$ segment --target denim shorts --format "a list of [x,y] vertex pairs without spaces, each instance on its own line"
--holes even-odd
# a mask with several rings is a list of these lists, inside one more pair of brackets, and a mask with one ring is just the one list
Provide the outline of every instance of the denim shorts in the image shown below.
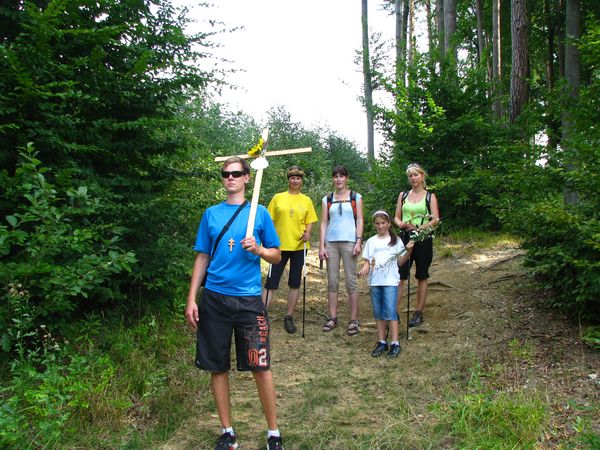
[[397,307],[397,299],[398,285],[392,286],[371,286],[370,290],[373,309],[373,313],[375,320],[398,320]]

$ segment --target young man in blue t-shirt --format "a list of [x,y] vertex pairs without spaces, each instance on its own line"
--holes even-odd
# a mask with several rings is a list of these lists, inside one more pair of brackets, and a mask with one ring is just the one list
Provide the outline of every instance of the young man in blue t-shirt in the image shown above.
[[[222,435],[217,441],[215,449],[234,449],[238,447],[236,436],[231,423],[229,380],[231,336],[235,335],[237,367],[239,371],[252,371],[268,426],[267,450],[284,449],[277,425],[274,384],[270,364],[269,324],[265,307],[261,297],[261,283],[260,258],[274,265],[281,260],[280,242],[273,223],[266,209],[259,204],[252,236],[245,237],[250,207],[245,201],[245,188],[250,178],[250,170],[246,161],[235,156],[224,162],[221,175],[227,197],[225,201],[206,210],[201,220],[194,248],[197,253],[194,265],[185,314],[187,321],[197,332],[196,366],[211,373],[213,395],[222,426]],[[205,288],[197,305],[196,298],[201,282],[206,275]],[[239,213],[217,242],[219,235],[239,208]]]

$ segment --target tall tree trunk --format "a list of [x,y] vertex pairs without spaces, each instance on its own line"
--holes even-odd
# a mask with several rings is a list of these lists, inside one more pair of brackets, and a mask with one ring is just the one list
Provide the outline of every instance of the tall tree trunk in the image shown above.
[[444,0],[436,0],[436,15],[437,35],[438,47],[440,55],[440,59],[443,59],[445,56],[445,52],[446,52],[444,44],[445,35],[444,26]]
[[454,37],[457,29],[456,0],[444,0],[444,46],[447,54],[452,55],[452,61],[456,62],[457,57],[456,46],[454,41]]
[[565,0],[555,0],[556,16],[556,20],[557,26],[556,30],[558,38],[558,48],[559,78],[564,79],[565,77]]
[[408,37],[408,65],[411,66],[413,65],[416,50],[415,49],[415,42],[416,44],[415,35],[415,9],[414,0],[409,0],[409,15],[408,22],[409,20]]
[[[425,0],[426,18],[427,29],[428,45],[428,51],[430,56],[434,54],[433,52],[435,44],[434,41],[434,34],[432,21],[433,21],[431,6],[431,0]],[[435,76],[435,64],[434,59],[430,57],[428,65],[430,74],[430,76]]]
[[501,24],[501,0],[492,0],[492,77],[492,94],[493,100],[492,109],[496,116],[500,119],[503,115],[502,106],[502,69]]
[[398,86],[405,86],[405,64],[406,42],[406,30],[403,25],[403,6],[404,0],[395,0],[395,22],[396,58],[396,82]]
[[547,53],[546,70],[547,84],[549,89],[552,90],[555,85],[555,69],[554,58],[555,44],[554,40],[555,34],[555,23],[550,4],[550,0],[544,0],[544,13],[546,17],[547,37]]
[[483,29],[483,0],[475,0],[476,25],[477,30],[478,52],[478,63],[480,67],[485,60],[484,55],[484,49],[485,47]]
[[[554,103],[554,90],[556,77],[555,58],[555,36],[556,22],[554,12],[552,8],[551,0],[544,0],[544,13],[546,17],[547,36],[546,69],[547,86],[549,91],[548,102]],[[548,137],[547,148],[552,149],[556,149],[559,140],[560,132],[560,122],[553,114],[548,119],[548,125],[547,133]]]
[[565,77],[567,81],[570,95],[576,97],[579,91],[581,75],[581,69],[579,51],[577,46],[577,42],[581,37],[581,9],[580,0],[566,0],[566,28],[565,51]]
[[369,45],[368,16],[368,0],[362,0],[362,12],[361,16],[362,28],[363,71],[364,81],[365,106],[367,119],[367,154],[369,161],[373,162],[375,160],[374,147],[374,132],[373,111],[372,88]]
[[[566,26],[565,49],[565,76],[567,83],[568,94],[572,97],[577,97],[579,92],[581,73],[580,58],[577,43],[581,36],[581,9],[580,0],[566,0]],[[568,142],[568,139],[572,133],[573,122],[568,112],[569,108],[565,108],[562,119],[563,142]],[[577,192],[568,185],[564,189],[564,200],[565,204],[577,204],[579,201],[579,196]],[[571,171],[575,169],[572,165],[568,165],[567,170]]]
[[402,19],[404,34],[404,47],[405,55],[406,57],[406,52],[408,39],[407,38],[408,30],[409,8],[409,0],[404,0],[403,3],[403,14]]
[[528,36],[526,6],[526,0],[512,0],[511,5],[511,32],[512,44],[511,48],[512,52],[510,88],[509,119],[512,124],[520,115],[524,106],[528,100],[529,91],[529,87],[527,78],[528,74]]
[[432,21],[432,17],[431,0],[425,0],[426,15],[427,27],[427,32],[429,52],[433,51],[434,45],[434,34]]

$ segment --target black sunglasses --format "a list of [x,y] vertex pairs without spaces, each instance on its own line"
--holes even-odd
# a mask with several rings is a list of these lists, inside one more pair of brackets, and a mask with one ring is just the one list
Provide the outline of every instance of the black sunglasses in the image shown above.
[[222,178],[229,178],[230,175],[234,177],[234,178],[238,178],[242,177],[245,173],[242,171],[221,171],[221,174]]

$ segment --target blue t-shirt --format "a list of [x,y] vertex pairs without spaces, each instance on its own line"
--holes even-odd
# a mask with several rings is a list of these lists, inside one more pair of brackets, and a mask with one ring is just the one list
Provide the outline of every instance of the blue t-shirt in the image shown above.
[[[261,283],[260,257],[243,249],[240,242],[245,236],[250,210],[249,202],[230,226],[229,230],[224,233],[210,262],[205,287],[210,290],[227,296],[252,296],[261,295],[262,288]],[[194,251],[211,255],[214,243],[223,228],[240,205],[231,205],[223,202],[207,209],[201,219],[197,234]],[[262,205],[258,205],[253,234],[258,244],[266,248],[280,247],[280,241],[269,213]],[[229,240],[233,240],[234,244],[230,246]]]

